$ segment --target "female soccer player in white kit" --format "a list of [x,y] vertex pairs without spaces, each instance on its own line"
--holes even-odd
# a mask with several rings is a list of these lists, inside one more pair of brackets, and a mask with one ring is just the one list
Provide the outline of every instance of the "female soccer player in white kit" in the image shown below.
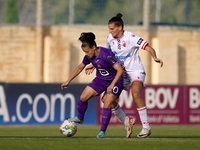
[[[111,18],[108,23],[109,32],[110,34],[107,38],[106,43],[106,47],[112,50],[123,68],[124,68],[124,88],[128,88],[131,83],[132,96],[136,105],[140,118],[143,128],[141,132],[136,136],[139,138],[144,138],[150,135],[151,133],[151,129],[149,125],[146,105],[144,101],[141,97],[141,92],[144,87],[145,76],[146,74],[142,63],[139,55],[138,54],[139,48],[140,48],[149,52],[153,58],[155,62],[160,63],[161,67],[163,66],[163,62],[161,59],[157,58],[155,50],[151,47],[149,46],[148,42],[139,37],[133,33],[128,31],[123,30],[124,24],[122,18],[121,20],[122,14],[118,13],[116,16]],[[125,113],[120,109],[115,110],[120,112],[116,112],[114,113],[118,116],[127,116],[125,115],[119,115]],[[119,107],[117,103],[115,103],[115,107]]]

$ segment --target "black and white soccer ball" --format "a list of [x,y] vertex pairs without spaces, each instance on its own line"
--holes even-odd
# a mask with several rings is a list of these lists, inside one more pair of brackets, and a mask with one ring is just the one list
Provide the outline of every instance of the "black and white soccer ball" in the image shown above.
[[76,134],[77,130],[77,126],[76,126],[75,122],[67,119],[68,120],[64,120],[61,124],[60,127],[60,131],[64,136],[69,137],[70,137]]

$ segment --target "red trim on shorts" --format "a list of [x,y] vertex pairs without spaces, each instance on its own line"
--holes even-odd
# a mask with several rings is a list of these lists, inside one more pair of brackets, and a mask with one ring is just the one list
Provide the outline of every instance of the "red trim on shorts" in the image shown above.
[[135,80],[132,82],[131,86],[133,83],[134,82],[138,82],[142,83],[143,86],[143,82],[139,80]]
[[132,87],[133,82],[138,82],[142,83],[142,89],[145,89],[146,88],[143,83],[142,81],[138,80],[134,80],[131,84]]

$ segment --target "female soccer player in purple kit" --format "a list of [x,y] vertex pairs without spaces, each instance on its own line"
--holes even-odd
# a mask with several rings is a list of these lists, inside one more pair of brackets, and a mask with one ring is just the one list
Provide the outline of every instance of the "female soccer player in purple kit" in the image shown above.
[[101,47],[97,47],[95,40],[95,36],[93,33],[89,32],[90,33],[82,33],[79,39],[82,43],[81,47],[84,52],[85,52],[85,56],[82,62],[75,70],[66,82],[64,82],[61,86],[62,89],[67,87],[70,82],[77,76],[78,76],[81,71],[85,68],[85,66],[91,63],[93,64],[93,66],[97,69],[96,76],[91,83],[89,83],[82,93],[79,100],[78,101],[78,114],[77,116],[73,118],[68,118],[71,120],[77,123],[83,123],[85,113],[87,109],[88,105],[88,100],[93,97],[96,96],[100,95],[101,93],[105,91],[105,94],[103,98],[104,103],[103,112],[102,118],[101,129],[98,135],[97,134],[97,138],[104,138],[105,136],[105,132],[110,121],[111,115],[112,114],[111,109],[111,103],[115,101],[119,96],[121,92],[123,89],[123,80],[122,76],[123,72],[123,68],[121,66],[118,62],[113,52],[108,49]]

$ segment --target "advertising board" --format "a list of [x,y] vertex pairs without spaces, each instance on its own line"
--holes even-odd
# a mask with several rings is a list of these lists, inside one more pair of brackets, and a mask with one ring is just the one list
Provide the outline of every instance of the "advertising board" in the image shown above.
[[[8,125],[16,124],[60,124],[65,118],[73,117],[77,115],[77,103],[80,96],[82,92],[86,86],[86,84],[70,84],[67,89],[61,89],[61,84],[35,84],[29,83],[31,84],[9,83],[0,83],[0,124],[10,124]],[[96,98],[92,98],[87,105],[89,105],[85,115],[84,124],[96,124],[96,111],[97,103]]]
[[[148,115],[149,123],[153,125],[167,125],[190,124],[200,124],[200,86],[178,85],[147,85],[145,90],[142,90],[141,96],[144,100],[146,104]],[[135,103],[132,97],[131,92],[131,88],[129,88],[128,91],[123,91],[117,101],[123,110],[127,115],[136,119],[136,124],[141,124],[140,120]],[[100,124],[101,122],[101,118],[103,111],[103,105],[99,96],[98,98],[98,102],[97,123]],[[123,124],[113,113],[111,119],[110,124],[114,125]]]
[[186,98],[188,99],[187,103],[186,104],[186,108],[185,108],[187,111],[186,115],[187,121],[186,119],[188,125],[189,124],[200,124],[200,86],[187,86],[186,90],[187,92],[188,93]]

